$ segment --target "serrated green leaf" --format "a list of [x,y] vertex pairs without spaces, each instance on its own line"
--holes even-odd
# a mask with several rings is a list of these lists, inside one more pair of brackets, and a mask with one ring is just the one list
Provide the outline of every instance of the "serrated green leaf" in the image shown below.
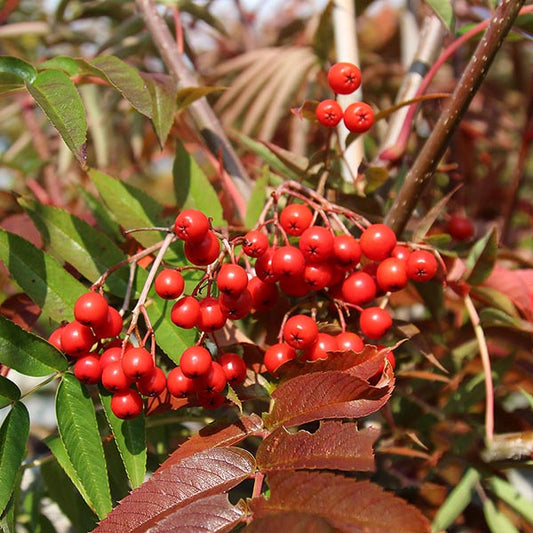
[[193,157],[186,151],[182,144],[178,142],[176,149],[173,170],[174,189],[176,197],[177,203],[180,209],[190,208],[197,209],[203,212],[212,219],[215,226],[223,224],[223,212],[217,195],[211,184],[203,171],[197,164]]
[[143,482],[146,471],[146,463],[147,455],[145,429],[145,420],[143,414],[133,419],[123,420],[118,418],[111,410],[111,399],[112,395],[101,388],[100,396],[104,411],[114,437],[117,448],[123,463],[132,488],[136,488]]
[[43,314],[59,323],[64,320],[72,320],[74,304],[79,296],[86,292],[86,288],[63,269],[55,259],[35,247],[28,241],[19,236],[0,229],[0,258],[3,262],[15,281],[42,310]]
[[453,33],[455,25],[455,19],[452,4],[450,0],[426,0],[431,7],[449,31]]
[[17,385],[10,380],[6,377],[0,375],[0,409],[20,399],[21,392]]
[[26,444],[29,434],[30,423],[28,411],[22,402],[16,402],[5,419],[0,428],[0,515],[3,513],[8,503],[13,490],[18,471],[26,451]]
[[[104,234],[94,228],[84,221],[62,209],[42,204],[26,199],[21,199],[19,202],[32,219],[39,230],[50,252],[61,260],[70,264],[80,272],[87,280],[94,282],[108,269],[124,260],[126,256],[118,246]],[[106,282],[106,288],[118,296],[123,296],[127,291],[129,272],[130,267],[126,266],[109,276]]]
[[157,344],[175,364],[179,364],[179,360],[183,351],[195,343],[196,333],[194,329],[182,329],[175,325],[170,319],[171,303],[155,296],[150,302],[146,309],[154,331]]
[[248,228],[252,228],[257,221],[266,203],[266,195],[265,191],[268,184],[268,180],[270,172],[266,165],[260,178],[256,180],[247,207],[245,218],[245,226]]
[[445,501],[439,509],[432,523],[432,531],[435,532],[445,530],[454,523],[456,519],[468,505],[471,501],[474,488],[480,477],[478,471],[470,467],[464,475],[461,480],[450,493]]
[[153,76],[144,76],[144,79],[149,89],[152,101],[152,122],[161,146],[165,145],[168,135],[173,123],[177,105],[176,98],[177,93],[175,83],[171,77]]
[[512,523],[507,516],[500,512],[496,507],[493,501],[487,498],[483,503],[483,510],[487,524],[492,533],[519,533],[519,532]]
[[529,523],[533,524],[533,507],[530,501],[521,494],[509,483],[497,477],[490,478],[490,486],[493,493],[508,505],[523,516]]
[[498,240],[497,231],[494,226],[487,234],[477,241],[472,248],[466,260],[466,264],[468,272],[465,277],[465,281],[471,285],[478,285],[487,279],[492,271],[496,260],[498,247]]
[[[71,521],[74,531],[79,532],[83,532],[92,531],[96,526],[97,518],[80,494],[78,487],[73,484],[58,461],[44,461],[40,467],[40,471],[47,489],[48,497],[57,504],[66,517]],[[59,441],[59,437],[55,438]]]
[[222,91],[226,89],[225,87],[212,87],[201,86],[197,87],[186,87],[178,90],[176,100],[176,106],[178,110],[182,110],[186,108],[196,101],[214,92]]
[[104,453],[93,404],[85,387],[72,374],[66,373],[58,388],[56,398],[56,415],[60,437],[68,456],[89,499],[88,504],[93,508],[100,519],[104,518],[111,510],[112,506],[109,483]]
[[12,368],[25,375],[37,377],[63,371],[69,366],[65,356],[49,343],[40,337],[23,329],[11,321],[0,315],[0,362],[5,365]]
[[85,112],[81,98],[74,84],[65,72],[58,70],[44,70],[38,74],[32,82],[26,82],[27,89],[57,130],[66,144],[76,157],[83,167],[86,163],[85,146],[87,130]]
[[80,186],[79,192],[85,201],[89,209],[93,215],[102,231],[116,242],[122,242],[124,239],[119,225],[112,215],[98,199]]
[[99,56],[88,63],[101,72],[113,87],[118,90],[127,101],[138,111],[149,118],[152,118],[152,103],[147,86],[136,68],[132,67],[122,60],[115,56]]
[[65,56],[57,56],[41,63],[38,66],[39,71],[48,70],[60,70],[71,76],[77,75],[81,72],[81,68],[78,62],[73,58]]
[[12,86],[22,85],[26,82],[32,84],[37,76],[37,72],[32,65],[18,58],[9,56],[2,56],[0,59],[0,85],[5,86],[3,85]]

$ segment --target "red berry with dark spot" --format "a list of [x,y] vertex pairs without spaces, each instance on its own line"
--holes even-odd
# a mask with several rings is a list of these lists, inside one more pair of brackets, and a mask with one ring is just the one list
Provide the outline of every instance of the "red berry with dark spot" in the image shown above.
[[153,371],[154,365],[153,358],[149,351],[142,347],[134,347],[125,352],[122,357],[121,362],[123,370],[126,376],[133,380],[138,380],[148,375]]
[[108,390],[112,392],[118,392],[129,388],[133,381],[133,380],[126,375],[122,367],[121,361],[116,361],[108,364],[103,368],[101,377],[102,385]]
[[205,214],[198,210],[194,209],[186,209],[179,213],[174,222],[174,232],[179,238],[186,242],[197,242],[203,240],[210,228],[210,224],[208,219]]
[[191,329],[197,325],[200,315],[200,304],[193,296],[184,296],[175,302],[171,310],[170,317],[172,322],[179,327],[186,329]]
[[426,282],[432,279],[436,274],[438,267],[437,260],[433,254],[424,250],[415,250],[410,255],[406,263],[407,276],[412,280],[420,282]]
[[336,264],[346,270],[351,270],[357,266],[361,258],[362,253],[359,242],[353,237],[349,235],[343,234],[334,236],[333,250],[333,254]]
[[291,317],[285,323],[283,330],[283,338],[288,345],[296,349],[304,349],[312,345],[317,340],[318,334],[318,327],[315,320],[308,316],[299,314]]
[[264,357],[264,363],[267,371],[274,375],[275,375],[280,366],[290,360],[295,359],[297,355],[295,349],[284,343],[278,343],[269,347],[266,351]]
[[275,250],[272,257],[272,270],[274,274],[279,280],[285,277],[297,276],[302,275],[306,265],[303,254],[300,249],[290,245],[280,247]]
[[218,360],[225,374],[228,383],[233,386],[243,383],[246,377],[246,365],[243,359],[238,354],[229,352],[221,355]]
[[184,398],[194,393],[194,380],[184,375],[180,367],[179,366],[172,369],[167,376],[167,388],[171,395],[177,398]]
[[109,306],[107,316],[105,321],[103,324],[93,327],[94,332],[96,336],[100,339],[112,338],[116,337],[121,333],[123,325],[123,321],[121,316],[118,310],[111,306]]
[[61,334],[61,345],[64,352],[73,357],[77,357],[90,351],[90,349],[96,341],[94,334],[88,326],[81,324],[76,319],[63,327]]
[[211,332],[221,329],[226,322],[227,315],[222,310],[219,300],[214,297],[207,297],[200,301],[200,314],[196,325],[200,331]]
[[362,252],[366,257],[374,261],[381,261],[389,256],[396,245],[396,235],[390,227],[384,224],[373,224],[364,230],[359,241]]
[[333,255],[334,239],[333,234],[327,228],[320,226],[311,226],[303,232],[300,238],[299,246],[307,262],[319,262],[319,263],[327,261]]
[[165,390],[166,386],[166,377],[162,369],[154,365],[152,372],[136,381],[137,388],[141,394],[152,397],[157,396]]
[[180,360],[180,366],[181,370],[186,377],[195,378],[207,374],[211,366],[212,360],[210,352],[205,348],[201,346],[193,346],[186,349],[182,354]]
[[315,111],[315,115],[319,123],[323,126],[328,128],[332,128],[336,126],[342,120],[343,116],[343,112],[341,107],[337,101],[332,99],[327,99],[318,103]]
[[248,281],[248,289],[251,295],[252,301],[252,307],[257,311],[265,311],[271,309],[278,300],[279,294],[276,284],[266,283],[255,276]]
[[212,231],[208,231],[202,240],[198,241],[186,241],[184,247],[184,252],[186,257],[192,264],[200,266],[206,266],[211,264],[217,259],[220,252],[220,243],[217,237]]
[[352,332],[342,332],[336,336],[337,343],[339,351],[346,351],[361,352],[364,348],[364,343],[362,339],[356,334]]
[[358,305],[370,302],[376,297],[376,284],[373,278],[367,273],[360,270],[349,275],[342,284],[342,296],[344,301],[353,305]]
[[372,126],[374,122],[374,111],[369,105],[364,102],[356,102],[351,104],[345,109],[343,118],[346,128],[353,133],[363,133],[369,130]]
[[308,207],[302,204],[293,203],[288,205],[281,211],[279,220],[284,231],[290,235],[299,236],[311,225],[313,218],[313,213]]
[[250,257],[256,258],[262,256],[266,252],[269,247],[269,243],[267,235],[265,233],[255,230],[250,230],[244,237],[244,241],[242,247],[245,254]]
[[199,377],[194,379],[194,384],[195,390],[199,393],[207,393],[222,392],[226,386],[227,382],[226,375],[220,363],[213,361],[207,373]]
[[332,65],[328,72],[328,83],[333,91],[338,94],[350,94],[356,91],[359,87],[361,83],[361,73],[359,68],[354,64],[347,62],[339,62],[333,65]]
[[99,382],[102,374],[102,369],[99,361],[99,357],[93,354],[88,354],[77,359],[74,368],[74,374],[78,380],[86,384],[95,384]]
[[74,307],[74,315],[77,321],[84,325],[92,327],[101,325],[106,322],[108,311],[108,304],[105,298],[100,294],[96,292],[91,292],[81,295],[76,301]]
[[359,325],[362,333],[371,339],[376,340],[380,339],[385,335],[392,325],[392,318],[386,310],[379,307],[370,307],[363,310],[360,315]]
[[129,389],[113,394],[111,400],[111,410],[118,418],[127,419],[135,418],[141,414],[143,410],[143,402],[139,393],[133,389]]
[[303,360],[314,361],[322,359],[327,359],[328,355],[328,352],[333,352],[338,350],[338,346],[336,338],[326,333],[320,332],[318,335],[317,340],[309,347],[305,351],[303,355]]
[[248,276],[244,268],[236,264],[227,263],[222,265],[216,276],[216,283],[219,290],[224,293],[231,294],[235,294],[243,292],[246,288],[248,284]]
[[400,259],[394,257],[390,257],[383,260],[378,266],[376,274],[376,279],[379,286],[383,291],[390,292],[401,290],[407,285],[408,281],[406,263]]
[[170,300],[178,298],[182,294],[185,284],[184,279],[180,272],[174,269],[164,269],[155,277],[154,288],[156,292],[161,298]]
[[255,271],[258,278],[267,283],[275,283],[278,281],[278,277],[275,273],[273,269],[273,257],[275,252],[275,248],[269,248],[256,260],[255,267]]
[[238,320],[243,318],[251,312],[252,308],[252,297],[249,290],[247,289],[237,294],[230,294],[222,293],[219,298],[219,303],[222,313],[228,318],[232,320]]

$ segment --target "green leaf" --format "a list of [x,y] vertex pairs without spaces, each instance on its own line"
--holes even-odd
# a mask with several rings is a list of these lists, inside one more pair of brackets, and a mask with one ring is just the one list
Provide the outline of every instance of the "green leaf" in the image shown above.
[[468,272],[466,275],[465,281],[471,285],[479,285],[488,278],[494,266],[497,257],[498,241],[497,231],[494,226],[489,232],[474,244],[466,260],[466,264]]
[[17,385],[7,378],[3,376],[0,376],[0,409],[20,399],[21,392]]
[[0,315],[0,362],[14,369],[23,374],[36,377],[48,375],[58,371],[63,371],[67,369],[68,365],[67,359],[53,346],[45,340],[38,336],[23,329],[11,321]]
[[115,416],[111,409],[111,394],[102,389],[100,392],[100,397],[106,416],[115,439],[116,446],[119,452],[132,488],[136,488],[143,483],[146,470],[146,461],[147,455],[145,431],[145,420],[143,415],[137,417],[133,419],[123,420]]
[[519,533],[519,532],[512,523],[507,516],[500,512],[496,507],[493,501],[487,498],[483,503],[483,511],[489,528],[492,533]]
[[20,402],[16,402],[5,419],[0,428],[0,515],[3,513],[8,503],[13,490],[18,471],[26,451],[26,444],[29,434],[30,423],[27,408]]
[[177,93],[176,104],[178,110],[182,110],[186,108],[196,101],[214,92],[224,91],[227,88],[223,87],[210,87],[203,86],[199,87],[187,87],[180,89]]
[[109,211],[105,207],[100,200],[84,189],[81,186],[78,190],[85,201],[89,209],[93,215],[102,231],[116,242],[122,242],[124,239],[119,225]]
[[0,57],[0,86],[22,85],[26,82],[32,84],[37,76],[37,72],[32,65],[18,58],[9,56]]
[[176,88],[175,83],[170,76],[154,75],[149,77],[145,74],[144,79],[150,92],[152,103],[152,122],[161,146],[165,145],[168,135],[174,121],[174,117],[176,110]]
[[474,488],[480,477],[478,471],[470,467],[464,475],[461,480],[450,493],[445,501],[439,509],[432,523],[432,531],[435,532],[445,530],[454,523],[456,519],[468,505],[471,501]]
[[100,519],[104,518],[111,510],[112,506],[109,483],[104,453],[93,404],[85,387],[71,374],[66,374],[58,388],[56,398],[56,415],[60,437],[80,481],[84,488],[89,499],[88,504],[93,508]]
[[266,189],[270,172],[267,166],[265,166],[260,178],[256,180],[255,184],[248,203],[245,218],[245,226],[248,228],[252,228],[257,221],[266,203]]
[[182,144],[178,142],[177,144],[173,169],[174,187],[177,203],[180,209],[192,208],[203,211],[207,216],[212,218],[214,225],[223,225],[223,212],[217,195],[211,184],[205,174],[190,154],[185,149]]
[[388,180],[389,174],[387,170],[383,167],[369,167],[365,172],[366,181],[365,190],[365,194],[371,194]]
[[60,70],[64,72],[70,76],[76,76],[81,72],[81,68],[77,60],[73,58],[65,56],[58,56],[38,64],[38,71],[49,70]]
[[170,319],[170,315],[171,303],[155,296],[146,309],[148,315],[153,327],[157,344],[174,363],[179,364],[179,360],[183,351],[195,343],[196,333],[194,329],[182,329],[175,325]]
[[117,57],[113,56],[101,56],[95,58],[88,64],[96,68],[111,85],[120,92],[125,99],[139,112],[149,118],[152,118],[152,103],[147,85],[139,73],[137,69],[129,65]]
[[46,70],[39,73],[32,82],[26,82],[27,89],[60,134],[66,144],[76,157],[83,167],[86,163],[85,144],[86,140],[87,126],[84,107],[80,96],[74,84],[63,71],[55,70]]
[[455,19],[452,4],[450,0],[426,0],[427,2],[435,12],[449,31],[453,33],[455,25]]
[[500,478],[494,477],[490,479],[490,487],[494,494],[517,512],[521,514],[529,523],[533,524],[533,507],[530,500],[527,499],[523,496],[509,483]]
[[37,248],[31,243],[19,236],[0,229],[0,258],[3,262],[15,281],[42,310],[43,314],[59,323],[64,320],[73,320],[73,307],[78,297],[85,292],[86,288],[63,269],[55,259]]
[[[104,234],[94,228],[84,221],[62,209],[42,204],[22,198],[19,202],[35,223],[51,253],[63,261],[69,263],[81,273],[87,280],[94,282],[108,269],[124,260],[126,256],[118,246]],[[110,275],[106,282],[106,288],[118,296],[124,296],[128,285],[129,267],[125,266],[124,268]]]

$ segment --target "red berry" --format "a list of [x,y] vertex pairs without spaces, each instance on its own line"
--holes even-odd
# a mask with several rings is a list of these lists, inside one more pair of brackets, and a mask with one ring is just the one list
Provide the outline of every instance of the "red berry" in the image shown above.
[[364,344],[362,339],[357,334],[350,332],[342,332],[336,336],[337,343],[339,351],[346,351],[361,352],[364,348]]
[[360,315],[360,319],[359,323],[362,333],[371,339],[377,340],[383,337],[392,325],[392,318],[386,310],[378,307],[370,307],[363,310]]
[[74,374],[78,380],[86,384],[95,384],[99,382],[102,374],[102,369],[99,361],[99,357],[93,354],[88,354],[90,355],[83,356],[76,360],[74,367]]
[[289,318],[285,324],[283,330],[283,336],[286,343],[290,346],[297,349],[303,349],[312,345],[316,340],[318,336],[318,327],[314,319],[308,316],[299,314]]
[[338,94],[350,94],[356,91],[359,87],[361,83],[361,73],[359,68],[354,64],[346,62],[340,62],[331,66],[328,72],[328,83],[333,91]]
[[171,310],[170,317],[172,322],[179,327],[186,329],[191,329],[197,325],[200,315],[200,304],[193,296],[185,296],[176,301]]
[[93,327],[94,332],[99,339],[103,339],[117,337],[121,333],[123,324],[122,316],[120,314],[118,310],[111,306],[109,306],[107,316],[105,321],[103,324]]
[[433,254],[424,250],[415,250],[410,255],[406,263],[407,276],[412,280],[420,282],[426,282],[432,279],[436,274],[438,267],[437,260]]
[[220,243],[217,237],[212,231],[208,231],[201,241],[186,241],[184,247],[184,252],[186,257],[192,264],[200,266],[206,266],[212,263],[217,259],[220,252]]
[[338,351],[338,346],[336,338],[326,333],[320,332],[318,335],[317,339],[310,347],[305,350],[303,357],[306,360],[311,361],[315,361],[321,359],[327,359],[328,355],[328,352]]
[[132,379],[126,376],[122,367],[121,361],[116,361],[108,364],[103,368],[101,377],[102,385],[108,390],[112,392],[116,392],[128,389],[132,383]]
[[341,121],[343,117],[343,112],[341,107],[338,102],[332,99],[327,99],[318,103],[315,111],[315,115],[318,121],[321,125],[326,127],[331,128],[335,127]]
[[272,257],[272,270],[275,276],[279,279],[284,277],[297,276],[302,275],[305,268],[305,260],[301,250],[291,245],[279,247],[275,250]]
[[[378,370],[376,372],[369,380],[372,383],[378,381],[381,376],[385,368],[385,361],[388,361],[394,371],[396,364],[395,355],[391,349],[386,355]],[[383,348],[383,346],[378,346],[379,348]]]
[[106,322],[108,311],[108,303],[102,295],[96,292],[90,292],[82,295],[76,300],[74,307],[74,315],[77,321],[84,325],[92,327],[101,325]]
[[451,216],[448,222],[448,227],[447,225],[448,232],[453,238],[459,241],[466,241],[471,239],[474,235],[475,231],[474,226],[469,218],[457,214]]
[[408,281],[406,263],[400,259],[394,257],[390,257],[383,260],[378,266],[376,274],[376,279],[378,284],[381,289],[387,292],[394,292],[402,289],[407,285]]
[[218,360],[224,372],[228,383],[233,386],[243,383],[246,377],[246,365],[243,359],[238,354],[229,352],[221,355]]
[[407,247],[400,245],[396,245],[393,249],[391,253],[391,257],[394,257],[403,261],[406,262],[411,252]]
[[130,419],[139,416],[143,410],[143,402],[139,393],[133,389],[128,389],[114,393],[111,399],[111,410],[118,418],[125,419]]
[[138,380],[148,375],[153,371],[154,365],[153,358],[149,351],[142,347],[135,347],[126,351],[122,357],[121,362],[123,370],[126,376],[133,380]]
[[242,247],[244,252],[247,256],[256,258],[262,256],[266,252],[269,247],[268,237],[265,233],[255,230],[250,230],[244,237],[244,241]]
[[343,119],[346,127],[351,133],[363,133],[369,130],[372,126],[374,122],[374,111],[369,105],[363,102],[356,102],[349,105],[345,110]]
[[205,236],[210,228],[210,224],[208,218],[201,211],[194,209],[186,209],[178,214],[174,223],[174,231],[179,238],[187,242],[197,242],[203,240]]
[[195,378],[204,375],[208,373],[212,363],[211,353],[205,348],[201,346],[193,346],[186,349],[182,354],[180,360],[180,366],[181,370],[186,377]]
[[280,280],[279,285],[280,290],[285,294],[296,298],[300,298],[306,296],[310,291],[310,287],[305,281],[302,275],[298,276],[285,277]]
[[178,398],[182,398],[186,397],[190,395],[194,392],[194,380],[184,375],[180,367],[179,366],[172,369],[169,373],[167,377],[167,388],[171,395]]
[[249,290],[246,289],[240,293],[234,294],[230,294],[222,293],[219,298],[219,303],[222,313],[228,318],[232,320],[238,320],[243,318],[251,312],[252,308],[252,297]]
[[226,402],[226,398],[223,394],[215,392],[210,393],[206,393],[199,392],[197,395],[198,402],[201,407],[208,409],[215,409],[221,406]]
[[255,271],[258,278],[267,283],[276,283],[278,280],[278,276],[274,273],[273,266],[273,257],[275,252],[275,248],[269,248],[256,260],[255,267]]
[[100,357],[100,364],[103,370],[108,364],[115,362],[120,361],[122,357],[122,347],[110,347],[105,350]]
[[362,252],[366,257],[374,261],[381,261],[389,256],[396,245],[396,236],[391,228],[384,224],[373,224],[364,230],[360,238],[360,244]]
[[64,326],[60,326],[53,331],[52,332],[48,338],[48,342],[54,346],[60,351],[64,351],[63,350],[61,342],[61,336]]
[[75,320],[63,327],[61,334],[61,345],[65,353],[73,357],[76,357],[90,351],[90,349],[97,340],[89,327],[82,324]]
[[216,283],[219,290],[224,293],[231,294],[235,294],[243,292],[246,288],[248,284],[248,276],[245,269],[239,265],[226,263],[222,265],[216,276]]
[[170,300],[178,298],[182,294],[185,284],[184,279],[180,272],[174,269],[164,269],[155,277],[154,287],[155,291],[161,298]]
[[226,375],[221,365],[217,361],[213,361],[207,373],[199,377],[194,379],[194,384],[195,390],[199,393],[205,393],[222,392],[226,386],[227,382]]
[[323,289],[330,284],[333,276],[333,270],[329,263],[313,263],[306,265],[303,275],[303,279],[305,283],[311,290],[318,291]]
[[253,276],[248,283],[248,289],[251,295],[253,308],[258,311],[265,311],[271,309],[275,304],[279,296],[278,290],[275,284],[265,283],[256,276]]
[[212,332],[220,329],[224,326],[227,317],[222,310],[218,299],[213,297],[207,297],[199,302],[200,306],[200,314],[196,325],[201,331],[208,332]]
[[360,270],[349,275],[344,281],[342,285],[342,299],[346,302],[353,305],[358,305],[372,301],[376,295],[376,284],[373,278],[367,273]]
[[152,370],[148,375],[144,376],[136,382],[137,388],[141,394],[152,397],[157,396],[165,390],[166,386],[166,378],[162,369],[156,366],[154,366]]
[[333,250],[334,237],[330,230],[321,226],[312,226],[303,232],[300,238],[299,246],[307,262],[325,262],[331,257]]
[[264,355],[264,363],[267,371],[274,375],[281,365],[282,365],[288,361],[296,358],[296,351],[290,345],[283,343],[277,343],[267,349]]
[[359,243],[353,236],[343,234],[334,236],[333,250],[333,254],[336,264],[346,270],[350,270],[356,267],[361,258],[361,248]]
[[288,205],[281,211],[279,221],[284,231],[290,235],[299,236],[311,225],[313,218],[313,213],[306,205],[294,203]]

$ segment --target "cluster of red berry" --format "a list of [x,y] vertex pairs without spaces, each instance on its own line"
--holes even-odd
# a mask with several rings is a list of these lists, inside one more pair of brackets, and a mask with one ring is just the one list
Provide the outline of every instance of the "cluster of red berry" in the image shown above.
[[[318,103],[315,112],[317,119],[321,125],[330,128],[337,126],[342,119],[346,127],[351,133],[363,133],[369,130],[374,122],[374,113],[372,108],[366,102],[355,102],[348,105],[344,111],[339,103],[334,99],[327,99]],[[361,73],[358,67],[352,63],[340,62],[333,65],[328,72],[328,82],[331,89],[337,94],[350,94],[357,90],[361,83]]]
[[[392,319],[385,308],[387,298],[377,305],[375,298],[404,288],[410,280],[425,282],[435,275],[438,265],[434,254],[417,246],[399,246],[392,230],[384,224],[371,224],[352,212],[331,204],[311,191],[291,182],[282,186],[283,192],[274,194],[266,207],[257,227],[244,235],[229,239],[215,230],[206,215],[195,209],[185,209],[176,217],[170,237],[182,240],[185,256],[191,264],[175,268],[163,267],[153,278],[156,295],[166,300],[175,300],[170,311],[170,320],[179,328],[195,328],[201,333],[197,344],[186,349],[179,358],[179,365],[166,374],[156,363],[155,340],[149,323],[147,336],[141,336],[133,319],[124,338],[119,338],[123,328],[123,316],[100,294],[101,282],[79,298],[74,307],[74,320],[53,332],[49,340],[74,361],[74,375],[85,384],[99,383],[112,393],[111,408],[121,419],[137,416],[143,409],[142,396],[158,396],[166,391],[176,398],[195,398],[202,407],[219,407],[225,400],[226,385],[239,385],[245,381],[247,368],[243,358],[236,353],[218,353],[214,359],[205,344],[210,334],[224,327],[227,321],[241,319],[254,312],[271,310],[283,293],[286,300],[279,331],[279,342],[268,348],[264,356],[264,366],[273,375],[283,363],[297,358],[305,362],[327,358],[329,351],[360,351],[365,347],[360,333],[372,341],[380,340],[392,326]],[[187,269],[198,269],[204,274],[190,294],[184,294],[185,282],[182,272]],[[341,332],[334,336],[319,329],[319,321],[332,322],[331,310],[337,313]],[[354,237],[341,220],[340,214],[360,231],[359,238]],[[360,314],[357,324],[346,324],[353,310]],[[278,199],[286,194],[288,202],[278,210]],[[136,337],[135,347],[129,340],[132,334]],[[145,348],[150,337],[152,350]],[[332,222],[343,230],[334,231]]]

